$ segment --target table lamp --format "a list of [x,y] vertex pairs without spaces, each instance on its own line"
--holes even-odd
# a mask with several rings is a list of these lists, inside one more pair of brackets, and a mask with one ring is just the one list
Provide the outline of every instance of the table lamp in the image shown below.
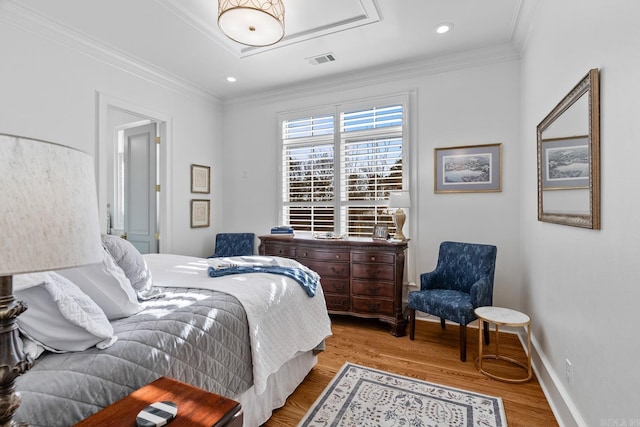
[[395,239],[402,240],[407,240],[403,233],[402,229],[406,220],[406,215],[402,209],[411,207],[410,196],[408,191],[402,191],[400,192],[390,192],[389,199],[388,209],[397,209],[392,214],[396,228]]
[[0,425],[13,425],[12,418],[20,403],[20,396],[15,390],[15,379],[33,365],[32,359],[21,350],[16,320],[27,309],[26,304],[15,299],[13,293],[13,275],[67,268],[101,262],[103,249],[101,243],[93,158],[84,152],[61,145],[29,138],[0,134]]

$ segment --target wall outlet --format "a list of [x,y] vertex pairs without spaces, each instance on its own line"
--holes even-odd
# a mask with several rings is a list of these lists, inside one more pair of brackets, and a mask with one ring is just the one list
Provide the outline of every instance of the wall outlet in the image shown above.
[[572,364],[569,359],[565,359],[565,379],[567,384],[572,385],[574,380],[573,375],[573,368]]

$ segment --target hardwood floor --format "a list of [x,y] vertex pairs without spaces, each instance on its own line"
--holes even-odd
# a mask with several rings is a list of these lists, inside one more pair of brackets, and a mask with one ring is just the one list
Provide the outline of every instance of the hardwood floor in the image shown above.
[[[390,335],[388,326],[376,320],[357,319],[345,316],[332,316],[332,326],[333,336],[327,339],[325,352],[320,354],[318,364],[314,367],[305,380],[288,399],[285,406],[275,411],[264,427],[291,427],[297,424],[343,364],[347,361],[366,366],[443,385],[502,397],[509,427],[558,426],[557,422],[536,378],[525,384],[510,384],[490,379],[478,372],[474,362],[478,352],[478,330],[472,326],[468,328],[467,363],[462,363],[459,358],[458,326],[448,325],[443,332],[438,322],[417,321],[415,340],[411,341],[408,336],[397,338]],[[526,360],[525,353],[515,334],[500,333],[500,353],[521,360]],[[502,374],[512,372],[516,375],[521,375],[523,370],[491,361],[491,372]],[[491,335],[491,350],[495,341],[493,329]]]

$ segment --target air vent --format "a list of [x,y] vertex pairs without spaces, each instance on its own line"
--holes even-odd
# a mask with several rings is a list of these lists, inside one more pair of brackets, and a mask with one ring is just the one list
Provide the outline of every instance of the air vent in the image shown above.
[[326,54],[325,54],[310,58],[308,58],[309,63],[312,65],[317,65],[321,64],[335,61],[336,59],[333,53],[328,53]]

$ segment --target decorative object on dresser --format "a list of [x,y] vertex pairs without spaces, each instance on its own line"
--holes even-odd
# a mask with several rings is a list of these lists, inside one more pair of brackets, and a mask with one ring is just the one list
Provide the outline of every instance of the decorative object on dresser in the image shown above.
[[93,158],[84,152],[57,144],[24,137],[0,134],[0,229],[3,235],[0,250],[0,344],[2,349],[0,363],[1,379],[0,390],[0,425],[12,425],[12,419],[22,400],[15,391],[16,378],[32,367],[33,361],[20,349],[17,323],[19,317],[28,307],[21,301],[16,301],[13,294],[13,275],[86,265],[102,261],[102,250]]
[[160,401],[170,401],[177,405],[178,412],[175,418],[170,422],[170,427],[192,426],[241,427],[243,423],[243,417],[240,403],[216,394],[167,377],[162,377],[135,391],[126,397],[96,413],[76,425],[78,427],[102,426],[107,427],[133,426],[136,421],[136,415],[147,406]]
[[374,224],[373,229],[372,235],[372,239],[377,240],[387,240],[387,239],[389,235],[388,230],[388,226],[384,224]]
[[389,203],[388,205],[389,209],[396,209],[392,213],[393,215],[394,223],[396,227],[396,232],[394,238],[398,240],[407,240],[402,230],[406,220],[406,214],[401,208],[411,208],[410,195],[408,191],[403,191],[401,192],[391,192],[389,196]]
[[402,301],[405,254],[408,245],[407,241],[397,242],[351,237],[347,239],[316,239],[299,234],[293,238],[284,238],[269,235],[259,236],[260,242],[259,251],[260,255],[280,256],[294,259],[321,275],[321,283],[329,313],[355,316],[365,318],[376,318],[391,325],[391,334],[395,336],[404,336],[407,322],[403,315]]
[[[440,245],[436,269],[431,272],[420,274],[420,291],[409,292],[408,301],[410,332],[410,339],[414,340],[415,330],[415,310],[420,311],[440,317],[442,329],[445,329],[445,320],[450,320],[459,324],[460,336],[460,361],[466,361],[466,325],[477,319],[474,309],[480,306],[492,306],[494,276],[497,248],[492,245],[444,241]],[[489,343],[488,327],[485,322],[484,334],[486,343]]]

